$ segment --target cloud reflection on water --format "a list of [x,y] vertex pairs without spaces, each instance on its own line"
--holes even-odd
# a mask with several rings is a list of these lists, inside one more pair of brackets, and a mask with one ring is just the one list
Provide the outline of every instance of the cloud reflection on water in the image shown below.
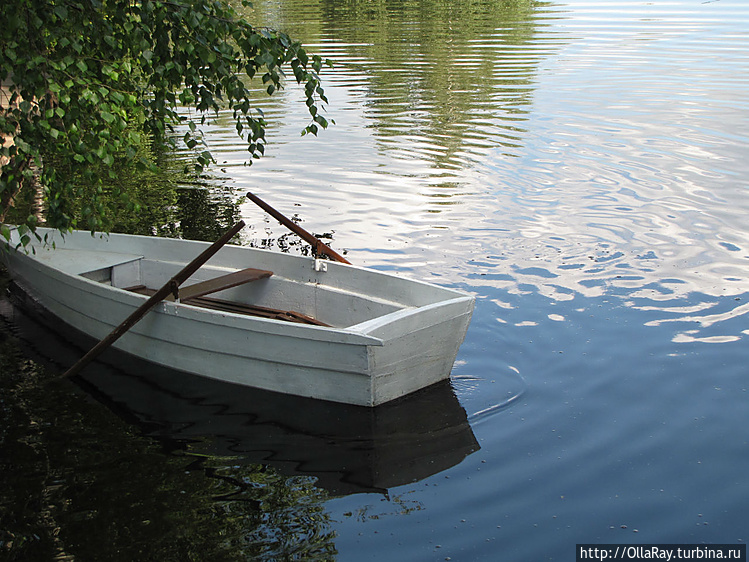
[[[384,14],[331,3],[270,5],[259,2],[255,12],[290,29],[336,65],[327,75],[328,113],[338,123],[315,140],[297,136],[306,119],[298,90],[291,86],[274,100],[259,100],[272,124],[267,157],[243,168],[241,149],[218,120],[208,138],[220,162],[226,160],[226,182],[240,193],[252,187],[286,211],[298,213],[308,230],[335,233],[335,241],[354,262],[457,284],[486,295],[536,293],[557,304],[612,294],[634,310],[662,310],[661,320],[647,320],[648,327],[683,321],[674,341],[720,341],[723,336],[705,335],[704,330],[747,314],[740,300],[745,294],[749,255],[749,196],[746,185],[749,168],[741,148],[749,144],[748,54],[736,49],[747,8],[720,4],[698,5],[674,15],[672,7],[617,5],[616,24],[602,24],[611,8],[575,2],[569,7],[523,3],[499,12],[490,1],[474,5],[458,30],[441,29],[425,33],[430,21],[448,21],[447,4],[407,17],[419,5],[407,3],[403,11]],[[265,235],[282,234],[249,204],[240,209],[247,220],[261,224]],[[695,304],[706,308],[697,314],[678,312]],[[745,333],[732,327],[726,338],[741,338]]]

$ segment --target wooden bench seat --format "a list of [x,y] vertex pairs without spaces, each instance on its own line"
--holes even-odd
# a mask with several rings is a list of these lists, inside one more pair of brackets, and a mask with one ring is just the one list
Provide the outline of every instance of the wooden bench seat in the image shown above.
[[[274,274],[272,271],[249,268],[204,281],[185,286],[179,287],[178,296],[181,301],[189,299],[203,296],[223,290],[238,286],[242,284],[270,277]],[[170,296],[165,300],[175,300],[174,296]]]

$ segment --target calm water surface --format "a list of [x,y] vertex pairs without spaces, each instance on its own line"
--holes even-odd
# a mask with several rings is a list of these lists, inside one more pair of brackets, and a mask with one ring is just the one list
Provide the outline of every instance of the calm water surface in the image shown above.
[[[114,437],[84,421],[105,415],[97,402],[81,419],[91,443],[108,442],[100,459],[85,454],[86,467],[61,469],[73,507],[53,509],[65,551],[84,560],[113,556],[112,542],[87,536],[91,529],[127,528],[129,540],[114,541],[122,559],[176,545],[228,558],[376,560],[571,560],[576,543],[745,543],[749,538],[749,273],[749,5],[736,1],[605,2],[454,1],[347,2],[256,1],[254,20],[287,30],[336,65],[325,73],[329,116],[337,123],[316,139],[298,136],[306,121],[301,92],[291,86],[273,100],[258,99],[271,123],[267,156],[249,167],[223,115],[210,124],[207,139],[219,163],[209,196],[217,201],[252,190],[281,210],[298,216],[307,230],[332,236],[332,245],[355,263],[465,289],[478,297],[475,314],[452,374],[452,387],[413,402],[413,415],[395,410],[374,421],[346,412],[334,415],[364,424],[343,437],[339,428],[309,428],[315,415],[278,419],[255,403],[250,417],[244,405],[265,398],[206,399],[214,391],[195,383],[178,405],[155,412],[108,384],[118,373],[92,373],[85,395],[97,397],[127,421]],[[258,244],[281,238],[285,232],[248,202],[235,209],[248,223],[243,243]],[[163,398],[171,374],[157,374],[159,384],[136,380],[132,396],[143,396],[142,383]],[[103,498],[134,496],[129,508],[103,510]],[[154,482],[182,497],[153,494]],[[222,403],[221,415],[193,408]],[[227,538],[208,542],[206,531]],[[79,498],[96,488],[88,504]]]

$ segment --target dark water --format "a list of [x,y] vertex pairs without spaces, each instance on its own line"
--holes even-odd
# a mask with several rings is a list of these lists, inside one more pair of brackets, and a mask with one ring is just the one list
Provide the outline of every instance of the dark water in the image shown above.
[[212,122],[208,139],[220,164],[211,190],[185,193],[194,206],[183,226],[211,238],[218,217],[239,214],[249,223],[243,243],[277,241],[284,232],[249,203],[225,204],[251,189],[316,233],[327,233],[352,262],[466,289],[477,296],[476,312],[452,375],[452,388],[442,388],[377,416],[337,407],[321,413],[316,406],[224,389],[136,365],[137,376],[127,375],[119,357],[91,372],[80,385],[41,383],[77,350],[4,304],[4,353],[2,552],[63,552],[81,560],[110,559],[571,560],[575,543],[745,543],[749,538],[749,344],[749,5],[725,0],[621,3],[500,1],[300,2],[255,2],[255,21],[286,29],[336,64],[326,75],[329,115],[337,124],[316,139],[298,136],[306,120],[299,90],[291,86],[274,100],[259,99],[272,126],[267,157],[249,167],[222,116]]

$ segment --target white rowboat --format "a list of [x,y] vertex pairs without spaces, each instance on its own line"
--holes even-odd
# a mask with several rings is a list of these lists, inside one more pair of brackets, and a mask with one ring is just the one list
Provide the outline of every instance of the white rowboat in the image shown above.
[[[212,378],[283,393],[364,406],[380,405],[448,378],[472,315],[474,298],[463,292],[351,265],[245,247],[225,246],[193,275],[179,290],[179,299],[158,304],[113,345],[119,349],[158,364]],[[27,252],[10,249],[1,253],[15,282],[38,303],[67,324],[96,339],[102,339],[146,301],[149,294],[169,281],[178,271],[210,245],[204,242],[117,234],[101,236],[79,231],[60,236],[56,231],[39,228],[38,233],[54,241],[54,247],[33,241]],[[18,234],[13,230],[12,247],[18,243]]]

